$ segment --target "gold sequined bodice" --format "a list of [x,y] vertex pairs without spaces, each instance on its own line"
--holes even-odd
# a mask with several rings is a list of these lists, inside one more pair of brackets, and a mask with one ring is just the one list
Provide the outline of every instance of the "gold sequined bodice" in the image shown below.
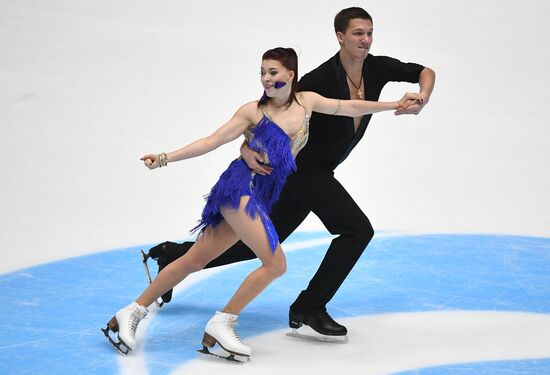
[[[310,115],[305,113],[303,122],[299,129],[293,136],[287,135],[291,141],[290,144],[292,154],[295,158],[299,152],[306,144],[308,140],[309,132],[309,125]],[[261,109],[263,113],[270,121],[273,125],[278,127],[286,134],[282,128],[273,121],[270,115],[265,108],[261,105]],[[253,139],[254,135],[251,129],[247,129],[244,134],[245,138],[248,144]],[[263,154],[264,158],[264,163],[269,164],[269,160],[268,156],[265,152]]]
[[298,131],[291,139],[291,149],[292,153],[295,158],[299,152],[306,144],[308,140],[309,134],[309,124],[310,116],[306,113],[302,125]]

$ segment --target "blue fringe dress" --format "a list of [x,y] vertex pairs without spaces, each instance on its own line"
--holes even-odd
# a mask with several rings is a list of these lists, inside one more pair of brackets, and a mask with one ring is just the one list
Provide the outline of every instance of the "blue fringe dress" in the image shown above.
[[241,157],[233,161],[222,174],[217,182],[206,197],[206,203],[199,223],[192,231],[201,233],[209,226],[215,226],[223,220],[219,207],[239,208],[241,196],[249,196],[250,198],[245,208],[245,213],[255,220],[259,215],[265,229],[272,252],[274,252],[278,242],[278,236],[269,215],[274,204],[277,200],[288,175],[296,169],[295,156],[306,144],[309,132],[309,117],[306,113],[301,129],[292,138],[284,132],[282,128],[273,122],[265,109],[261,107],[263,116],[259,123],[245,131],[244,135],[249,147],[264,156],[264,163],[273,168],[272,173],[265,176],[257,174],[250,169]]

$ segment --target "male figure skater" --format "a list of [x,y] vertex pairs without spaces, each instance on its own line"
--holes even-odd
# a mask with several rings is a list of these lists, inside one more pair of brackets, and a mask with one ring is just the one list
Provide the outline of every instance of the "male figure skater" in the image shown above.
[[[332,319],[326,308],[327,303],[331,300],[373,237],[374,233],[371,223],[346,190],[334,177],[334,169],[342,163],[364,135],[372,115],[354,118],[315,114],[311,116],[309,141],[297,157],[297,172],[289,176],[279,200],[272,210],[271,217],[282,243],[303,221],[311,211],[318,216],[330,233],[337,236],[331,243],[319,268],[307,286],[289,308],[289,326],[294,329],[306,324],[319,333],[337,341],[346,339],[347,329]],[[369,53],[373,40],[373,18],[362,8],[353,7],[339,11],[334,20],[334,26],[340,49],[335,55],[315,69],[302,77],[297,88],[301,91],[313,91],[329,98],[378,100],[383,87],[390,81],[401,81],[419,84],[419,103],[401,111],[396,111],[395,115],[418,114],[428,102],[435,83],[435,74],[432,69],[413,63],[405,63],[390,57],[373,55]],[[166,242],[151,249],[148,255],[157,260],[162,267],[189,249],[191,242],[180,244]],[[208,264],[207,268],[255,258],[254,253],[240,241],[218,258]],[[262,156],[254,152],[243,143],[241,153],[248,166],[257,173],[266,174],[271,172],[269,166],[263,164]],[[169,301],[172,295],[170,291],[163,296],[164,301]]]

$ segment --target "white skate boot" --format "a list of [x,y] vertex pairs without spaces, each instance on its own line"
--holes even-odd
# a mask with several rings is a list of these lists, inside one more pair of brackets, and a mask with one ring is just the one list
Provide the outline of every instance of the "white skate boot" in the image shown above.
[[[236,321],[238,316],[233,314],[225,313],[217,311],[215,315],[210,319],[206,326],[202,342],[203,348],[199,352],[232,361],[245,362],[251,357],[251,348],[242,343],[234,328],[237,323]],[[208,348],[212,348],[217,342],[223,350],[231,354],[227,357],[215,354],[209,351]],[[239,357],[238,360],[235,356]]]
[[[147,315],[148,311],[145,307],[139,305],[135,302],[132,303],[117,312],[108,323],[106,328],[101,328],[104,334],[117,351],[123,355],[127,354],[136,347],[135,335],[137,327],[140,321]],[[117,334],[117,341],[114,340],[109,333],[109,330]]]

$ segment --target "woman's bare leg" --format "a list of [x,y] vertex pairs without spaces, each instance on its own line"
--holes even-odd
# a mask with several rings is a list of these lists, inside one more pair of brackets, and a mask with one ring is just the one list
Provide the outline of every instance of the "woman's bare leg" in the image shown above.
[[225,220],[214,227],[209,226],[185,255],[179,258],[164,268],[162,270],[155,279],[135,301],[140,305],[147,307],[168,290],[172,288],[192,273],[203,269],[206,264],[220,255],[237,242],[238,238],[235,233]]
[[286,271],[286,259],[279,243],[274,253],[272,253],[264,226],[260,218],[253,219],[248,216],[244,210],[244,208],[250,197],[242,196],[239,210],[229,209],[221,209],[222,215],[235,234],[251,249],[262,262],[261,266],[248,275],[231,299],[222,311],[228,313],[238,315],[242,309],[264,290],[270,283]]

